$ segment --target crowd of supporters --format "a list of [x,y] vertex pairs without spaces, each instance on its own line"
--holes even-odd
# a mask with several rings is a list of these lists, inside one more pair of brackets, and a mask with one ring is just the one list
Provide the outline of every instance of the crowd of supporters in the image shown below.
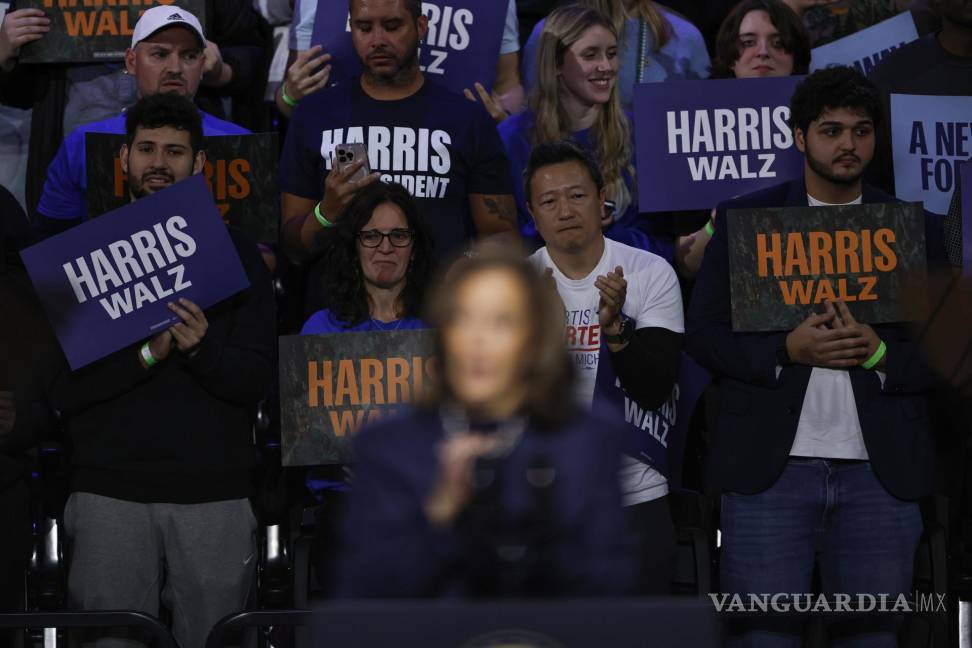
[[[209,629],[227,614],[256,605],[259,526],[309,504],[316,509],[315,573],[322,597],[561,596],[670,595],[678,536],[667,475],[628,447],[628,432],[590,412],[599,373],[609,366],[626,398],[647,412],[669,402],[684,351],[714,378],[692,419],[682,490],[710,498],[719,514],[719,591],[727,593],[911,593],[914,557],[923,529],[922,501],[944,492],[960,516],[968,494],[964,466],[969,421],[964,404],[924,355],[912,328],[857,322],[844,302],[829,300],[790,332],[738,333],[731,326],[729,209],[895,203],[890,94],[972,96],[972,4],[967,0],[575,0],[491,0],[501,26],[492,83],[471,77],[459,92],[419,67],[419,53],[434,29],[420,0],[348,0],[348,14],[318,15],[325,0],[205,0],[203,17],[170,3],[144,10],[122,60],[102,63],[20,63],[20,48],[52,36],[44,10],[12,2],[0,31],[0,612],[24,610],[32,536],[31,484],[40,446],[55,443],[66,460],[68,481],[54,512],[66,537],[66,609],[166,611],[181,648],[202,648]],[[90,134],[116,134],[125,140],[118,154],[132,203],[204,171],[206,137],[278,132],[279,238],[260,241],[229,227],[250,287],[208,309],[182,298],[169,305],[179,323],[77,370],[70,368],[18,253],[90,220]],[[790,130],[804,163],[800,174],[767,189],[691,211],[647,213],[640,208],[634,98],[638,84],[804,75],[790,101]],[[278,336],[431,329],[439,359],[435,381],[405,413],[356,434],[352,464],[284,468],[264,436],[279,438]],[[920,37],[888,54],[867,74],[846,65],[809,72],[812,50],[905,12],[911,12]],[[928,275],[951,276],[962,263],[961,188],[956,186],[948,214],[923,213]],[[801,623],[776,620],[743,623],[730,638],[738,645],[801,646]],[[835,629],[833,638],[854,646],[896,646],[895,622],[880,620]],[[359,70],[347,71],[313,35],[316,23],[345,21]],[[340,150],[367,154],[346,164]]]

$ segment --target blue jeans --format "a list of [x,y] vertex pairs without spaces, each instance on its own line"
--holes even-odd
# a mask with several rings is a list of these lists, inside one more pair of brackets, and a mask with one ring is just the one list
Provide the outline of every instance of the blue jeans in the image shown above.
[[[768,593],[810,593],[814,563],[818,563],[823,594],[888,594],[892,596],[911,591],[914,555],[923,527],[918,503],[894,499],[879,483],[868,462],[848,462],[809,458],[791,458],[779,479],[766,491],[752,495],[732,493],[723,494],[721,512],[722,544],[720,570],[722,592],[731,594]],[[784,623],[754,624],[740,643],[747,646],[799,647],[801,624]],[[865,624],[866,631],[854,631],[832,645],[863,647],[895,646],[894,624],[886,619],[875,624]]]

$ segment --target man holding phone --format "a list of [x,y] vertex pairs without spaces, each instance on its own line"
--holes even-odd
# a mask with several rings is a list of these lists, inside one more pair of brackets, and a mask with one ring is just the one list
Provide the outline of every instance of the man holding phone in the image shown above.
[[[287,253],[297,261],[312,256],[320,232],[338,221],[344,208],[359,189],[380,179],[402,183],[415,196],[435,238],[436,256],[440,259],[458,251],[472,238],[515,231],[516,211],[507,159],[492,118],[482,107],[427,80],[418,66],[418,46],[428,33],[428,20],[422,13],[420,0],[349,0],[351,38],[364,70],[358,83],[334,86],[303,99],[295,109],[280,163],[283,240]],[[352,152],[355,159],[348,164],[335,157],[339,146],[345,161]]]

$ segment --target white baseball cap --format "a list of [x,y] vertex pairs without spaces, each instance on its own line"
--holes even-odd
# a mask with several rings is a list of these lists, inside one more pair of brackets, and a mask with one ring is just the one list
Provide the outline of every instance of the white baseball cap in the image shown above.
[[133,49],[137,44],[161,30],[173,26],[183,26],[189,29],[199,38],[201,46],[205,47],[206,39],[199,21],[195,15],[183,8],[173,5],[158,5],[145,11],[134,27],[131,45]]

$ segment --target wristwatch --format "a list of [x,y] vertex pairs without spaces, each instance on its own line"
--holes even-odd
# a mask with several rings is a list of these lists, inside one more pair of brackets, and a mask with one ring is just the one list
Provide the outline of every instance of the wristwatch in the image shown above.
[[605,341],[611,344],[621,344],[629,342],[632,338],[634,333],[634,322],[629,318],[621,314],[621,325],[618,333],[614,335],[606,333],[602,334]]

